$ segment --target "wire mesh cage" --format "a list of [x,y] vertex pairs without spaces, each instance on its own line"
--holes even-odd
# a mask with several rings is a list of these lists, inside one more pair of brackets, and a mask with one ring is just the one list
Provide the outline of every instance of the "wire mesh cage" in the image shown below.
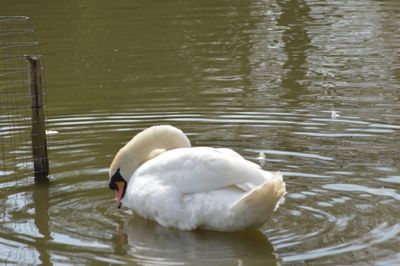
[[0,158],[0,176],[3,186],[16,180],[26,180],[26,178],[34,174],[34,169],[32,151],[32,142],[31,138],[32,130],[32,107],[31,84],[30,64],[27,59],[27,55],[37,55],[38,42],[34,41],[34,33],[28,17],[22,16],[0,16],[0,147],[1,151]]

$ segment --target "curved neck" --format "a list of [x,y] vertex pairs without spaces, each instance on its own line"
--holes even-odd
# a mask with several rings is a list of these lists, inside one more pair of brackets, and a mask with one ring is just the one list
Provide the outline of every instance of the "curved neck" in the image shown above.
[[181,130],[171,126],[154,126],[143,131],[138,134],[122,148],[120,150],[117,154],[111,166],[116,171],[120,168],[121,176],[128,181],[139,166],[146,161],[151,159],[168,150],[179,148],[191,147],[190,141]]

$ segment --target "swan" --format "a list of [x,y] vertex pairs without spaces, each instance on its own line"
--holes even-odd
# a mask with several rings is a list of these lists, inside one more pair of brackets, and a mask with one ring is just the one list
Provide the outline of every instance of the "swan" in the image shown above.
[[251,228],[256,228],[264,224],[282,201],[285,193],[285,184],[281,173],[264,171],[256,164],[247,160],[230,148],[192,147],[190,141],[181,130],[169,125],[149,127],[135,136],[127,144],[118,151],[113,160],[109,169],[109,188],[116,191],[116,207],[126,206],[142,217],[153,220],[166,227],[173,227],[182,230],[192,230],[200,228],[218,231],[238,231]]

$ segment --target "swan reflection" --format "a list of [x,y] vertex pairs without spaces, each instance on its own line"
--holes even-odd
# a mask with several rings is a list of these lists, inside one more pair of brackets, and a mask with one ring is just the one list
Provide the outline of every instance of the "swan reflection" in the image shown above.
[[191,231],[181,231],[176,229],[164,227],[152,221],[144,219],[136,215],[132,215],[119,229],[119,238],[123,237],[127,244],[126,251],[128,255],[134,257],[136,262],[142,265],[161,264],[177,265],[188,264],[192,265],[198,263],[202,265],[246,265],[250,264],[271,265],[278,265],[278,259],[271,244],[265,236],[259,230],[253,230],[231,233],[222,233],[218,232],[201,230]]

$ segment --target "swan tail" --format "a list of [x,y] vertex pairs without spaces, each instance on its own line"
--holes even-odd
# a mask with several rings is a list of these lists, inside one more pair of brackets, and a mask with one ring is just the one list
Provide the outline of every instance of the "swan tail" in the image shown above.
[[270,217],[273,211],[278,208],[279,204],[283,203],[286,190],[282,175],[279,171],[273,174],[272,178],[268,178],[264,183],[254,188],[241,197],[240,199],[233,204],[232,209],[236,215],[234,219],[242,219],[243,226],[250,227],[260,226],[266,222]]

